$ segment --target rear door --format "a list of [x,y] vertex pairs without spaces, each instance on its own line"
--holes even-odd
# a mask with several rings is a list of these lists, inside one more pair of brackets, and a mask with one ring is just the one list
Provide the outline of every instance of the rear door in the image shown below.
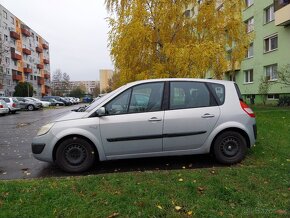
[[205,83],[200,82],[178,81],[176,82],[170,82],[169,110],[165,112],[164,118],[163,141],[163,151],[185,150],[192,149],[197,149],[201,147],[213,129],[220,115],[220,110],[218,104]]

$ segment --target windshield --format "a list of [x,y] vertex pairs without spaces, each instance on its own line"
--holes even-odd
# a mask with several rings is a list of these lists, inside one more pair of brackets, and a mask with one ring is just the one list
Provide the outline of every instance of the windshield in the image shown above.
[[101,97],[93,102],[85,111],[88,112],[92,111],[95,108],[102,102],[110,97],[116,93],[124,87],[123,85],[122,87],[120,87],[117,89]]

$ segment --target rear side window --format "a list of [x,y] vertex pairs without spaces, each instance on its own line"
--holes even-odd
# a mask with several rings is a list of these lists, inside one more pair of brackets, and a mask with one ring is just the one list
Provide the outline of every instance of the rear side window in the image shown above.
[[212,98],[210,93],[208,89],[204,83],[196,82],[171,82],[170,85],[170,108],[171,110],[178,109],[195,108],[202,107],[208,107],[213,105],[212,102]]
[[215,83],[208,83],[208,84],[211,88],[213,93],[216,97],[217,100],[220,106],[221,105],[224,103],[225,99],[225,89],[224,85]]
[[7,98],[3,98],[5,99],[1,99],[3,100],[7,103],[9,103],[11,101]]

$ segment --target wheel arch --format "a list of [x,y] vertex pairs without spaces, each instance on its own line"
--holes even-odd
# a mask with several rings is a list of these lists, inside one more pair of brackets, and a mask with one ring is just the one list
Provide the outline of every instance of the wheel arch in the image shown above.
[[232,127],[224,129],[217,133],[211,143],[210,147],[210,151],[212,154],[213,150],[213,147],[215,142],[218,137],[219,136],[225,132],[232,131],[240,133],[245,139],[247,144],[247,148],[250,148],[251,146],[250,139],[248,135],[243,129],[236,127]]
[[52,154],[53,156],[52,157],[54,162],[56,159],[56,152],[60,144],[64,141],[68,139],[73,137],[77,137],[87,141],[87,142],[91,144],[93,148],[96,155],[96,160],[99,161],[100,159],[99,152],[96,145],[88,138],[84,136],[76,134],[70,134],[72,135],[67,135],[58,140],[55,145],[53,149],[53,153]]

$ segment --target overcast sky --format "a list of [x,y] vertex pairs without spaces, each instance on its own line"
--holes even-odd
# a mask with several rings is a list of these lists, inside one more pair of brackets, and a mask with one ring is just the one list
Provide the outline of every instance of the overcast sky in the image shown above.
[[108,15],[104,4],[104,0],[0,0],[0,4],[6,8],[50,43],[50,59],[51,73],[60,68],[63,72],[67,72],[70,76],[71,80],[99,80],[99,69],[113,69],[107,46],[107,34],[109,30],[107,23],[105,19]]

